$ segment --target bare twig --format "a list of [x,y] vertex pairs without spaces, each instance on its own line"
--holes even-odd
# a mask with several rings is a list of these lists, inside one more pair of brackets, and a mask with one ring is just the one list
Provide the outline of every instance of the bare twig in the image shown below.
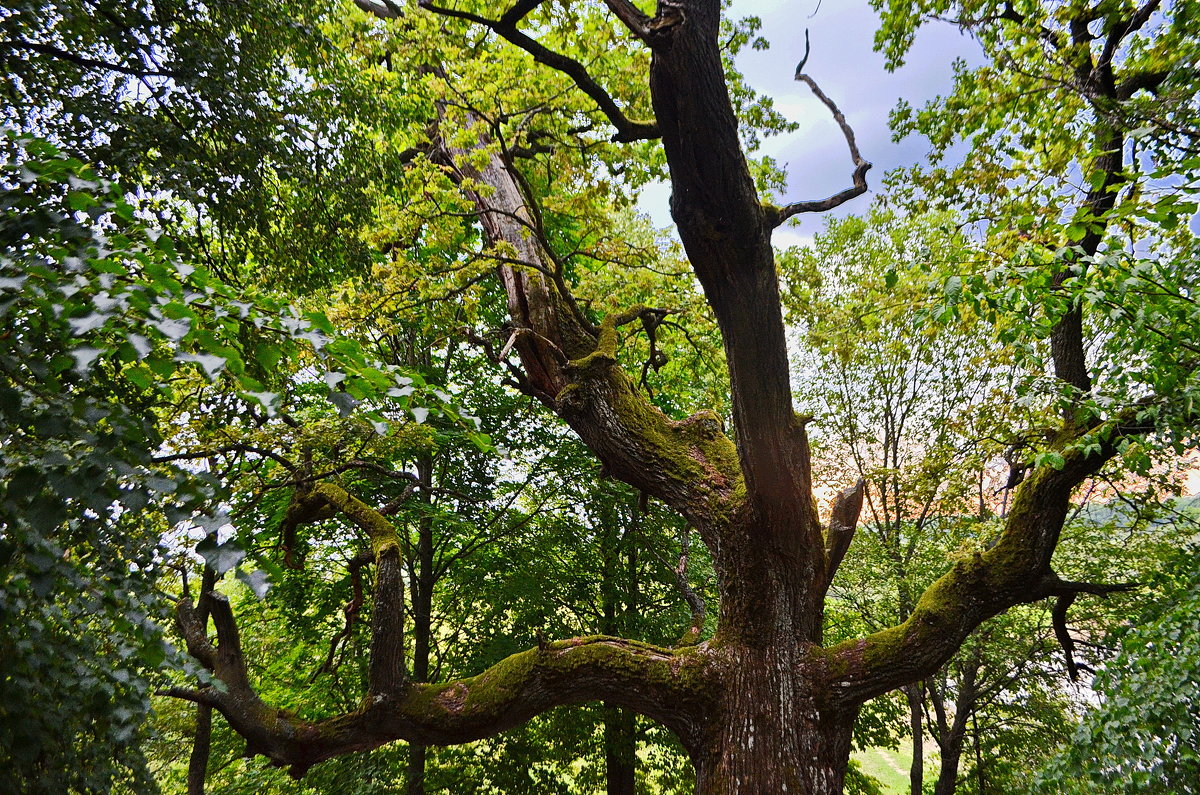
[[855,168],[852,174],[852,187],[824,199],[791,203],[781,208],[769,207],[771,227],[778,226],[792,216],[802,213],[827,211],[863,194],[868,190],[865,174],[873,165],[863,158],[857,146],[855,135],[844,115],[830,97],[823,92],[813,78],[802,71],[807,62],[810,52],[807,30],[805,55],[797,66],[795,79],[808,85],[815,96],[829,109],[844,135]]
[[1128,591],[1140,586],[1136,583],[1102,584],[1064,581],[1055,578],[1048,585],[1048,595],[1058,595],[1052,613],[1052,620],[1054,632],[1064,654],[1068,675],[1072,681],[1078,681],[1078,670],[1091,671],[1089,667],[1076,661],[1074,655],[1076,642],[1070,633],[1067,624],[1067,611],[1081,593],[1104,596],[1110,593]]

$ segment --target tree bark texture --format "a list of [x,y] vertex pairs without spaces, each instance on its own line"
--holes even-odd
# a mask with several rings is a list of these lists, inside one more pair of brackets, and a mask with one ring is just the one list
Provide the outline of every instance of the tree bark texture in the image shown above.
[[196,729],[189,761],[187,777],[187,795],[204,795],[205,791],[208,762],[210,757],[212,728],[212,707],[207,704],[197,704]]
[[[840,496],[832,528],[817,520],[806,423],[794,412],[787,350],[770,235],[778,210],[762,206],[741,149],[719,50],[720,0],[662,0],[653,20],[624,0],[607,3],[652,51],[650,91],[672,181],[671,208],[684,248],[720,328],[728,364],[733,422],[732,439],[712,411],[674,421],[650,403],[616,361],[621,327],[646,315],[644,306],[589,321],[571,296],[512,164],[495,151],[486,121],[472,111],[453,111],[478,133],[474,144],[443,145],[442,161],[457,172],[475,206],[487,245],[504,251],[496,272],[506,292],[523,387],[567,423],[614,477],[677,510],[711,551],[721,600],[716,635],[692,646],[663,648],[607,635],[548,642],[499,662],[477,676],[441,684],[424,683],[426,597],[419,570],[413,606],[417,619],[413,676],[403,669],[403,598],[395,532],[387,518],[331,483],[314,487],[304,499],[340,514],[369,534],[376,557],[377,601],[370,685],[357,711],[317,721],[302,720],[264,705],[251,686],[232,613],[219,595],[206,597],[218,633],[214,644],[189,601],[180,602],[176,620],[190,652],[226,684],[176,694],[215,707],[248,739],[249,748],[300,775],[318,761],[402,739],[418,745],[461,743],[493,735],[556,706],[596,700],[644,715],[675,731],[692,758],[701,795],[780,793],[831,795],[842,791],[854,720],[864,701],[935,673],[980,623],[1017,603],[1036,600],[1072,587],[1055,576],[1050,564],[1075,488],[1115,454],[1119,439],[1148,430],[1133,412],[1089,425],[1066,424],[1053,443],[1063,466],[1035,468],[1017,489],[1003,531],[992,548],[960,559],[919,598],[905,622],[826,649],[822,644],[823,603],[832,572],[848,548],[866,487],[862,483]],[[503,17],[505,39],[523,47],[515,26],[537,3],[522,3]],[[474,19],[424,3],[434,13]],[[1086,433],[1097,442],[1091,448],[1075,443]]]

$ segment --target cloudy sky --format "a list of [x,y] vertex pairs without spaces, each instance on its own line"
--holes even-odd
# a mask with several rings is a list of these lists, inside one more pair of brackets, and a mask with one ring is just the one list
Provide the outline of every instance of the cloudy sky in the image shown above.
[[[804,50],[804,30],[809,29],[811,54],[805,70],[840,107],[855,132],[862,156],[875,165],[867,177],[874,193],[887,170],[921,161],[928,147],[919,137],[893,144],[887,123],[889,112],[902,96],[916,105],[950,88],[952,63],[956,56],[979,62],[979,47],[948,24],[935,24],[922,31],[906,65],[894,73],[885,71],[883,57],[872,49],[878,19],[865,0],[733,0],[732,16],[759,16],[763,22],[762,34],[772,45],[768,51],[746,50],[739,58],[740,67],[756,90],[774,98],[778,109],[801,127],[794,133],[766,140],[761,151],[787,165],[790,182],[784,201],[820,199],[851,186],[852,167],[845,141],[827,109],[793,75]],[[776,243],[784,246],[809,237],[824,224],[820,215],[802,217],[799,227],[786,227],[775,232]],[[648,193],[641,204],[658,226],[669,226],[668,189],[663,186]],[[870,193],[843,206],[841,213],[864,213],[870,201]]]

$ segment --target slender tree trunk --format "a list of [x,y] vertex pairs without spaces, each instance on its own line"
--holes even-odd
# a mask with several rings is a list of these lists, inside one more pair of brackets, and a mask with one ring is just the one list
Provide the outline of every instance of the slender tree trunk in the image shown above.
[[966,732],[966,722],[965,718],[961,721],[956,718],[950,732],[943,741],[941,753],[941,765],[937,782],[934,791],[934,795],[953,795],[956,791],[959,770]]
[[954,706],[953,719],[949,718],[944,699],[934,688],[930,692],[937,715],[937,737],[940,750],[940,767],[934,795],[951,795],[956,791],[962,755],[967,734],[967,723],[975,718],[979,693],[978,682],[980,663],[977,656],[973,662],[963,664],[956,674],[959,690]]
[[972,719],[974,747],[976,759],[976,770],[978,786],[978,795],[983,795],[986,791],[986,783],[983,758],[981,744],[981,739],[978,728],[977,718],[973,713]]
[[[413,679],[418,682],[429,682],[432,635],[432,602],[435,583],[433,526],[431,517],[426,513],[419,518],[417,525],[417,541],[413,595],[413,626],[414,654],[412,668]],[[409,747],[407,770],[407,795],[424,795],[427,757],[427,748],[413,742]],[[427,503],[431,500],[430,493],[433,475],[433,460],[426,456],[417,461],[417,473],[421,499]]]
[[[212,706],[205,704],[197,704],[196,728],[189,763],[187,778],[187,795],[204,795],[206,786],[207,768],[211,753],[212,717]],[[216,573],[211,567],[206,565],[203,571],[200,588],[201,595],[210,592],[216,583]],[[208,622],[208,612],[201,598],[200,617],[206,627]],[[212,541],[217,540],[214,532],[208,536]]]
[[636,786],[636,729],[634,713],[605,702],[603,711],[604,717],[603,737],[605,754],[606,778],[606,795],[634,795]]
[[212,707],[204,703],[197,706],[196,730],[189,762],[187,778],[187,795],[204,795],[205,789],[207,769],[211,749]]
[[912,738],[912,757],[910,769],[910,789],[911,795],[921,795],[923,790],[924,757],[923,753],[924,731],[923,711],[924,689],[920,683],[914,683],[904,689],[910,712],[910,726]]
[[[630,532],[639,520],[636,503],[629,527],[622,534],[619,511],[614,511],[604,520],[600,535],[602,567],[600,589],[602,615],[599,630],[604,635],[620,635],[627,631],[630,614],[637,601],[636,552]],[[636,719],[634,713],[607,702],[603,706],[603,738],[607,795],[634,795],[636,784]],[[622,572],[622,552],[625,558],[626,572]],[[622,574],[628,574],[623,582]]]

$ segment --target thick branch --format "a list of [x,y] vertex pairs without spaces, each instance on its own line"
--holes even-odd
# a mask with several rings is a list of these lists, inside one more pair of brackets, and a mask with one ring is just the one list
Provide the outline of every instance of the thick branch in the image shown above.
[[521,21],[546,0],[519,0],[500,17],[498,24],[510,26],[514,26]]
[[824,539],[811,489],[811,460],[804,420],[795,415],[777,275],[770,237],[774,217],[763,207],[743,153],[722,65],[719,39],[721,4],[716,0],[684,0],[674,4],[685,22],[662,32],[651,66],[651,91],[672,181],[671,211],[689,260],[715,316],[725,347],[738,456],[751,515],[723,538],[718,563],[722,590],[720,636],[740,637],[748,643],[768,643],[772,628],[790,625],[795,637],[814,643],[820,636],[819,590],[825,575]]
[[382,19],[399,19],[403,14],[403,7],[393,0],[353,0],[355,4],[361,9]]
[[1150,0],[1135,10],[1127,20],[1113,25],[1098,61],[1098,65],[1108,66],[1122,43],[1127,37],[1145,25],[1161,4],[1161,0]]
[[[249,685],[243,664],[239,670],[216,669],[226,688],[207,687],[196,691],[177,689],[168,694],[211,705],[222,712],[232,727],[248,740],[248,752],[264,755],[299,778],[316,762],[351,752],[371,749],[398,739],[425,745],[457,744],[491,736],[556,706],[602,699],[649,716],[674,730],[687,744],[699,736],[702,717],[713,708],[713,696],[706,684],[711,674],[703,654],[694,648],[673,651],[615,638],[595,636],[551,643],[507,658],[477,676],[443,684],[422,685],[406,683],[400,689],[371,694],[357,711],[318,721],[308,721],[265,705]],[[210,657],[201,645],[190,641],[198,632],[191,618],[195,613],[187,602],[180,604],[177,614],[191,647]]]
[[[662,311],[636,307],[605,319],[599,330],[584,327],[570,307],[565,283],[551,279],[544,243],[531,234],[531,212],[510,165],[493,153],[481,169],[470,165],[475,150],[452,149],[449,154],[465,176],[492,189],[488,192],[471,191],[488,244],[507,247],[514,252],[497,270],[508,297],[509,312],[516,330],[508,340],[519,354],[525,373],[525,386],[570,424],[584,442],[599,457],[607,472],[680,511],[702,534],[707,545],[714,546],[714,519],[738,514],[741,480],[735,451],[716,416],[706,411],[679,422],[670,419],[638,392],[629,376],[616,364],[619,325]],[[486,147],[489,139],[481,134],[478,146]],[[481,123],[468,113],[468,122]]]
[[1144,70],[1126,74],[1122,80],[1116,85],[1116,95],[1118,100],[1124,101],[1133,97],[1138,91],[1144,90],[1155,92],[1171,73],[1165,70]]
[[927,589],[906,622],[859,640],[842,643],[828,650],[829,665],[836,678],[832,685],[833,698],[844,703],[859,703],[910,681],[931,675],[954,654],[966,637],[985,620],[1014,605],[1064,593],[1110,588],[1117,591],[1125,586],[1095,586],[1061,581],[1049,566],[1069,509],[1072,491],[1117,453],[1117,440],[1148,433],[1153,425],[1136,419],[1137,410],[1130,410],[1127,417],[1093,429],[1086,438],[1101,440],[1099,451],[1085,452],[1084,434],[1068,438],[1059,443],[1064,462],[1060,470],[1045,465],[1032,472],[1015,492],[1013,505],[999,540],[991,549],[955,563],[952,569]]
[[648,40],[651,34],[651,27],[653,20],[647,15],[642,12],[629,0],[605,0],[605,3],[612,12],[635,36],[644,41]]

